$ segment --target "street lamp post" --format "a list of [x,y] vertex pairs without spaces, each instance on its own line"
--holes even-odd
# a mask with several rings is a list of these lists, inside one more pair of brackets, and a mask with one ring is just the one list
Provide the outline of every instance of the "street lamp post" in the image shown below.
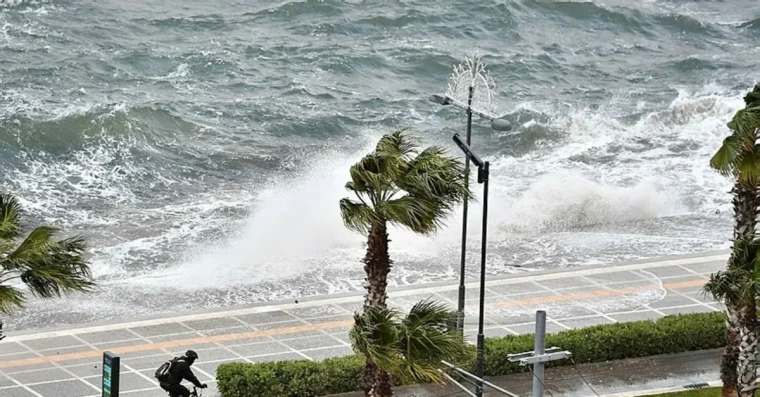
[[[462,150],[468,159],[466,163],[472,161],[474,165],[478,167],[478,183],[483,185],[482,235],[481,248],[480,291],[479,292],[479,310],[477,346],[476,376],[483,380],[484,372],[484,311],[485,289],[486,256],[487,244],[487,222],[488,200],[489,176],[489,162],[484,162],[473,152],[468,144],[462,141],[458,133],[453,136],[454,141]],[[476,397],[482,397],[483,393],[482,382],[478,380],[476,390]]]
[[[496,131],[511,131],[511,125],[509,121],[501,117],[491,114],[488,110],[493,93],[495,82],[486,74],[485,65],[479,58],[471,58],[455,68],[449,86],[445,95],[433,95],[430,100],[441,105],[451,105],[466,111],[467,115],[466,144],[471,146],[472,114],[491,121],[491,128]],[[466,197],[463,202],[463,213],[458,304],[457,327],[460,333],[464,333],[465,299],[465,280],[468,209],[468,200]],[[469,161],[465,161],[465,184],[469,187]],[[483,95],[475,97],[476,87],[479,88],[478,93]],[[465,100],[463,87],[467,87]]]

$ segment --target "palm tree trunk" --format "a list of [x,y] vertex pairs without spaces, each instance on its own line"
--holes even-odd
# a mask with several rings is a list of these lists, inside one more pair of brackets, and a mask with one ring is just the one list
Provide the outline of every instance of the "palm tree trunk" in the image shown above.
[[738,397],[738,379],[737,372],[740,340],[739,329],[739,320],[735,309],[731,306],[727,305],[726,334],[726,345],[721,360],[721,379],[723,384],[722,391],[722,397]]
[[743,186],[737,181],[731,191],[733,197],[732,204],[733,204],[735,227],[734,232],[734,240],[750,235],[754,235],[756,223],[757,205],[757,189],[750,189]]
[[362,376],[362,386],[364,391],[365,397],[372,397],[372,392],[375,381],[377,374],[377,368],[376,364],[370,361],[366,361]]
[[377,371],[377,375],[370,394],[371,397],[392,397],[393,394],[391,386],[391,377],[388,372],[379,370]]
[[387,277],[390,271],[392,262],[390,259],[388,250],[389,240],[385,222],[372,226],[368,238],[368,242],[366,255],[363,261],[365,265],[364,268],[366,274],[367,286],[367,293],[365,296],[364,308],[372,307],[381,308],[386,308],[387,292]]
[[[738,354],[734,372],[727,372],[727,377],[724,381],[724,393],[728,392],[725,385],[736,385],[739,391],[738,396],[754,396],[754,390],[744,393],[740,390],[754,385],[756,380],[757,356],[757,316],[755,299],[748,301],[726,302],[727,307],[733,306],[732,310],[736,315],[736,322],[731,325],[735,328],[728,331],[735,336],[727,340],[726,352],[735,350]],[[749,242],[755,233],[757,210],[757,189],[744,187],[738,181],[732,189],[735,226],[733,239],[747,238]],[[740,265],[753,272],[754,258],[749,258],[748,262]],[[721,368],[729,366],[722,363]]]
[[739,330],[740,340],[738,362],[737,368],[738,372],[738,384],[740,392],[739,395],[743,397],[752,397],[756,394],[754,390],[750,390],[746,392],[741,390],[755,386],[757,375],[757,312],[756,301],[753,299],[745,303],[739,315]]
[[[364,311],[371,307],[386,308],[387,292],[387,277],[390,271],[392,262],[389,255],[388,249],[389,241],[386,224],[382,223],[373,226],[370,230],[368,237],[367,251],[364,260],[367,285],[366,287],[367,291],[364,303]],[[370,397],[372,390],[378,376],[377,367],[374,363],[368,361],[365,365],[362,381],[363,389],[366,397]]]

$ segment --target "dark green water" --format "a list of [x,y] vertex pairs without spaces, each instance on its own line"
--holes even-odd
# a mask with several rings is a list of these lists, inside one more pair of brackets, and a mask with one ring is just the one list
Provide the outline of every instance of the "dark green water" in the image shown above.
[[[726,248],[730,234],[728,182],[708,169],[708,160],[726,132],[725,124],[757,77],[760,34],[760,6],[755,0],[565,2],[542,0],[455,2],[429,1],[177,1],[53,0],[0,6],[0,169],[3,187],[22,197],[31,221],[55,224],[90,237],[95,274],[105,290],[94,299],[74,297],[62,302],[38,302],[6,323],[15,329],[226,305],[361,289],[363,238],[343,229],[337,211],[348,169],[381,134],[412,125],[426,143],[455,148],[449,137],[464,130],[464,113],[427,102],[428,95],[444,91],[453,65],[477,51],[497,81],[494,105],[515,124],[515,133],[494,133],[476,120],[473,145],[493,164],[488,271],[496,274]],[[392,231],[393,285],[456,279],[461,214],[456,214],[449,227],[432,240],[401,231]],[[476,269],[480,211],[471,209],[472,277]]]

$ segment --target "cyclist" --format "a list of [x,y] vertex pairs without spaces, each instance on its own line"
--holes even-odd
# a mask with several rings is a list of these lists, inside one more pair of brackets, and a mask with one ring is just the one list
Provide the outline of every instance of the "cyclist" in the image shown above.
[[161,388],[169,393],[170,397],[190,397],[191,394],[189,390],[181,384],[184,379],[192,383],[199,388],[205,389],[208,386],[205,384],[201,384],[190,368],[198,357],[197,353],[192,350],[188,350],[183,356],[177,359],[175,364],[172,367],[167,381],[160,383]]

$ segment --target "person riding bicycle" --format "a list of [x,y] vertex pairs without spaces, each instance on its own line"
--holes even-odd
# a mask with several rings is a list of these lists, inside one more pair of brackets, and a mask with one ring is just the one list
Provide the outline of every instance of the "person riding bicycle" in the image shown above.
[[208,386],[205,384],[201,384],[190,368],[198,357],[197,353],[192,350],[188,350],[183,356],[176,359],[176,363],[172,366],[168,380],[160,383],[160,387],[169,393],[170,397],[190,397],[191,393],[187,388],[181,385],[182,380],[186,380],[192,383],[199,388],[205,389]]

